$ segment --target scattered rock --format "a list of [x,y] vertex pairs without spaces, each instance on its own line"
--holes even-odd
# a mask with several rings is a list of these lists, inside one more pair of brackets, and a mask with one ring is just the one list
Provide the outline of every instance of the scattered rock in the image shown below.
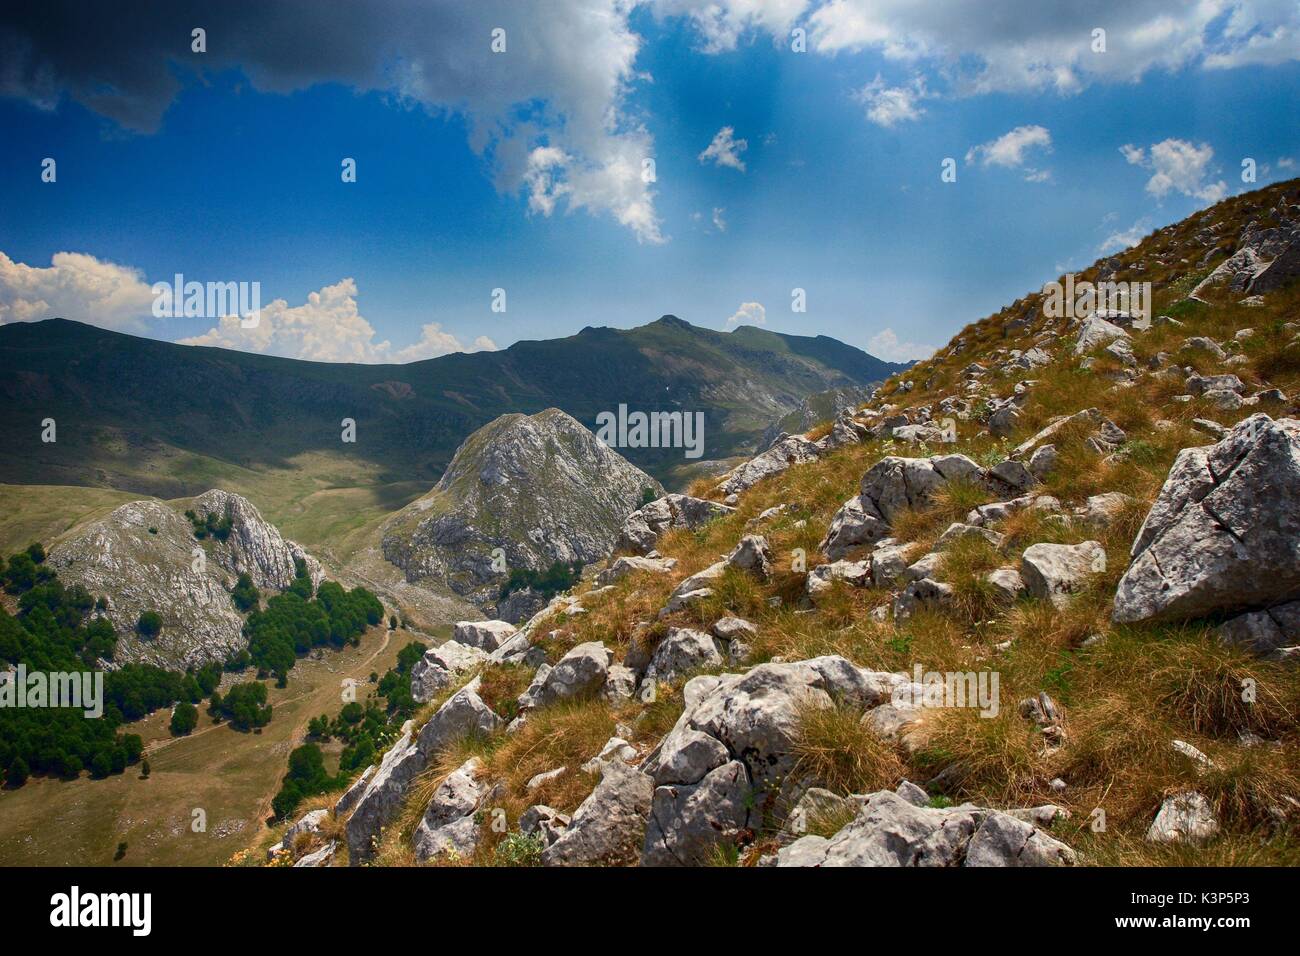
[[416,703],[423,704],[434,698],[441,691],[455,683],[458,678],[482,664],[488,657],[480,648],[449,640],[441,645],[429,649],[411,669],[411,694]]
[[1147,833],[1146,839],[1153,842],[1167,843],[1174,842],[1202,842],[1216,836],[1219,826],[1208,800],[1201,794],[1195,791],[1183,791],[1166,797]]
[[464,646],[472,647],[490,653],[498,648],[517,632],[517,627],[503,620],[489,620],[487,621],[464,621],[456,623],[453,628],[452,641]]
[[561,836],[571,821],[571,817],[548,806],[539,804],[527,808],[519,817],[519,830],[525,835],[540,835],[545,846],[550,846]]
[[609,585],[632,573],[663,574],[671,572],[676,564],[676,559],[653,558],[638,556],[619,556],[610,566],[599,573],[596,578],[597,586]]
[[705,668],[720,667],[724,662],[722,651],[717,640],[709,634],[689,628],[672,628],[655,651],[646,670],[646,678],[664,682],[673,682],[690,672]]
[[1036,827],[1000,811],[978,808],[968,804],[942,809],[917,806],[891,791],[880,791],[867,796],[855,819],[829,839],[808,835],[778,851],[776,866],[875,866],[898,867],[963,866],[1049,866],[1072,865],[1078,861],[1074,851]]
[[658,498],[629,515],[623,524],[617,544],[617,549],[645,555],[655,547],[658,537],[666,531],[674,528],[697,529],[717,518],[732,513],[735,508],[704,499],[674,493]]
[[1040,599],[1049,599],[1058,607],[1067,606],[1070,596],[1082,587],[1090,575],[1104,571],[1106,567],[1106,553],[1098,541],[1087,541],[1077,545],[1042,543],[1031,545],[1021,556],[1020,574],[1029,594]]
[[831,589],[835,581],[841,581],[852,587],[863,587],[871,583],[871,563],[867,561],[855,561],[840,560],[829,564],[819,565],[810,571],[806,580],[806,589],[810,598],[815,599]]
[[619,761],[604,763],[601,781],[575,812],[563,831],[542,853],[541,862],[547,866],[610,866],[635,864],[639,858],[644,844],[653,788],[651,777]]
[[1118,584],[1113,615],[1115,622],[1190,619],[1208,614],[1262,610],[1300,599],[1300,422],[1257,414],[1233,426],[1227,437],[1213,446],[1182,449],[1133,544],[1133,561]]
[[539,693],[538,704],[544,706],[558,701],[581,698],[598,693],[605,683],[612,655],[602,642],[588,642],[577,646],[564,655],[546,676]]

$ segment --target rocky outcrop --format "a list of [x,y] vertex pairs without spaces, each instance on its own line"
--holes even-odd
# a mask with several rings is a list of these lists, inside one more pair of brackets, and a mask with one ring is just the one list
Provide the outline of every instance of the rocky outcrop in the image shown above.
[[443,704],[418,733],[409,730],[386,752],[345,826],[351,865],[363,865],[373,858],[382,830],[400,811],[411,783],[427,767],[434,756],[458,739],[473,734],[489,734],[500,728],[502,721],[478,696],[477,677]]
[[617,544],[618,549],[644,555],[654,549],[660,535],[671,529],[696,529],[719,517],[732,513],[734,508],[719,503],[682,494],[673,493],[654,500],[629,515],[622,525]]
[[518,630],[516,626],[504,620],[488,620],[484,621],[459,621],[453,626],[452,641],[490,653],[496,650],[513,636]]
[[547,606],[548,600],[544,595],[530,588],[523,588],[511,591],[505,598],[500,599],[490,611],[499,619],[517,623],[527,621]]
[[1264,610],[1300,599],[1300,422],[1257,414],[1237,424],[1223,440],[1211,446],[1182,449],[1132,546],[1132,562],[1117,586],[1113,617],[1118,622],[1188,619],[1213,614]]
[[[125,503],[103,518],[79,527],[51,549],[47,562],[66,586],[79,585],[108,602],[104,613],[118,633],[118,642],[114,658],[117,663],[149,663],[174,670],[226,659],[247,645],[242,633],[243,619],[229,595],[240,573],[248,573],[256,587],[271,594],[292,584],[297,560],[303,561],[315,584],[324,578],[319,564],[298,545],[285,539],[245,498],[214,489],[194,499],[192,509],[200,520],[212,513],[230,521],[230,529],[223,541],[212,534],[199,541],[184,508],[149,499]],[[148,639],[136,632],[138,620],[144,611],[156,611],[163,619],[162,632]]]
[[642,502],[645,492],[662,493],[659,483],[621,457],[573,418],[556,408],[530,416],[515,414],[500,417],[466,438],[432,492],[402,509],[383,526],[383,553],[412,583],[431,578],[444,582],[458,593],[486,605],[494,599],[509,569],[542,570],[558,562],[587,564],[602,559],[613,551],[625,518]]
[[631,574],[637,573],[648,574],[668,574],[676,565],[676,559],[661,559],[623,555],[614,560],[610,566],[599,573],[596,579],[596,586],[609,585]]
[[458,679],[486,661],[489,655],[479,648],[451,640],[426,651],[420,660],[415,663],[411,670],[411,694],[416,703],[423,704],[434,698],[442,690],[453,685]]
[[1013,867],[1074,865],[1078,859],[1074,851],[1039,828],[1007,813],[968,805],[941,809],[918,806],[893,791],[880,791],[865,797],[856,817],[831,838],[808,835],[779,850],[774,865],[781,867],[860,866],[906,867]]
[[542,706],[564,700],[578,699],[593,695],[601,689],[605,683],[612,658],[611,652],[600,642],[589,642],[577,646],[564,655],[558,663],[547,672],[535,697],[535,706]]
[[1035,544],[1026,549],[1021,558],[1020,576],[1030,596],[1049,600],[1059,608],[1068,605],[1070,596],[1081,589],[1091,575],[1104,572],[1106,567],[1106,553],[1099,542],[1089,541],[1076,545],[1066,545],[1047,543]]
[[921,458],[885,457],[870,468],[862,477],[859,495],[845,502],[833,518],[826,536],[818,548],[834,561],[841,558],[853,548],[878,544],[891,534],[893,521],[904,511],[928,505],[937,490],[951,481],[963,481],[978,485],[1000,495],[1021,491],[1037,482],[1020,463],[1009,459],[987,470],[965,455],[949,454]]
[[721,645],[714,636],[697,630],[686,628],[672,628],[656,649],[646,669],[646,678],[672,683],[686,674],[696,670],[721,666],[724,662]]
[[762,664],[743,674],[695,677],[682,688],[687,706],[675,726],[641,765],[656,787],[642,858],[643,865],[690,865],[707,863],[721,842],[742,840],[761,818],[769,801],[778,799],[796,759],[792,754],[803,707],[825,708],[838,704],[866,709],[887,704],[896,688],[909,682],[900,675],[863,670],[841,657],[830,656],[796,662]]
[[477,778],[483,763],[478,757],[473,757],[455,770],[437,787],[416,829],[414,840],[415,856],[418,862],[426,862],[438,856],[451,855],[462,858],[472,855],[478,844],[479,827],[473,816],[489,793],[489,789]]
[[644,842],[653,786],[651,779],[640,771],[618,760],[602,763],[602,778],[594,790],[579,806],[560,834],[542,853],[541,860],[545,866],[629,865],[636,863]]
[[716,490],[723,495],[737,494],[746,490],[764,479],[780,473],[792,466],[817,460],[823,450],[816,444],[801,435],[783,437],[760,455],[742,464],[726,475]]
[[1247,290],[1252,296],[1273,292],[1300,277],[1300,238],[1289,244],[1274,260],[1254,274]]

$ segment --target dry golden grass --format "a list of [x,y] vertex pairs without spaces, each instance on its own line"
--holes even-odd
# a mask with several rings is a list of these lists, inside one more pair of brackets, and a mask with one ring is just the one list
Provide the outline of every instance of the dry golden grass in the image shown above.
[[825,708],[806,706],[799,713],[797,734],[793,749],[796,760],[793,776],[797,779],[806,777],[816,780],[827,789],[840,794],[867,793],[896,786],[903,778],[904,765],[895,749],[877,736],[863,723],[861,709],[838,705]]
[[507,723],[513,720],[518,714],[517,698],[529,687],[534,672],[524,664],[516,664],[493,663],[484,666],[480,672],[480,683],[478,689],[478,694],[485,704]]
[[[1081,371],[1068,334],[1055,342],[1057,360],[1028,374],[988,372],[982,380],[992,395],[1007,397],[1019,378],[1033,378],[1014,434],[997,440],[972,421],[959,424],[959,443],[932,449],[877,440],[851,446],[760,483],[742,495],[734,513],[696,531],[673,531],[660,538],[658,550],[678,563],[671,575],[631,575],[608,593],[585,599],[586,614],[554,617],[535,631],[552,661],[579,642],[602,640],[621,657],[633,642],[648,650],[674,626],[706,627],[723,614],[737,614],[755,623],[754,661],[841,654],[861,666],[884,670],[997,671],[1000,712],[992,719],[967,708],[928,711],[910,754],[874,738],[850,708],[801,714],[797,772],[843,794],[891,787],[904,778],[930,783],[945,797],[1000,807],[1058,803],[1074,815],[1053,832],[1084,853],[1086,863],[1108,865],[1258,865],[1300,862],[1295,837],[1274,832],[1272,810],[1300,797],[1300,672],[1215,643],[1208,624],[1115,626],[1110,621],[1114,588],[1129,562],[1129,548],[1179,449],[1211,441],[1190,425],[1199,416],[1230,425],[1267,406],[1225,414],[1201,400],[1181,404],[1182,377],[1147,374],[1128,387],[1115,383],[1120,367],[1109,358]],[[891,600],[888,590],[835,585],[809,608],[798,553],[815,567],[820,542],[835,511],[858,491],[862,475],[883,456],[959,452],[991,466],[1055,418],[1094,407],[1127,433],[1118,455],[1101,457],[1085,445],[1096,426],[1076,423],[1054,436],[1059,465],[1039,491],[1058,497],[1068,519],[1025,509],[993,528],[1007,536],[1000,550],[973,538],[948,547],[939,576],[957,590],[954,608],[919,612],[906,621],[873,622],[871,612]],[[683,708],[680,685],[661,685],[656,700],[610,707],[596,700],[534,711],[520,732],[465,744],[422,779],[411,804],[423,807],[439,778],[476,752],[493,778],[504,781],[500,802],[511,819],[535,801],[571,812],[595,783],[576,769],[602,746],[619,720],[634,728],[631,741],[645,753],[673,726]],[[1155,290],[1155,314],[1173,314],[1184,326],[1156,325],[1134,339],[1139,364],[1165,351],[1181,365],[1219,372],[1205,353],[1178,350],[1185,337],[1206,334],[1223,343],[1246,326],[1256,330],[1239,348],[1250,364],[1231,367],[1251,387],[1300,392],[1300,348],[1282,325],[1300,315],[1300,284],[1269,296],[1263,308],[1188,305],[1185,294],[1220,258],[1187,275],[1176,251],[1205,224],[1197,217],[1120,255],[1123,270],[1142,262]],[[995,349],[1027,349],[1049,326],[1037,292],[962,331],[963,351],[944,350],[884,384],[881,399],[912,410],[965,390],[962,370],[973,361],[993,366]],[[1037,542],[1075,543],[1100,540],[1108,566],[1063,608],[1028,598],[1001,606],[982,578],[992,567],[1017,566],[1023,549]],[[767,536],[776,564],[770,581],[730,571],[715,583],[713,597],[664,621],[656,615],[680,580],[714,563],[750,531]],[[1157,846],[1142,839],[1165,795],[1190,786],[1207,795],[1219,817],[1223,833],[1205,847]],[[916,544],[916,559],[946,527],[991,497],[977,487],[953,483],[924,508],[898,517],[893,536]],[[1016,710],[1019,699],[1048,692],[1061,710],[1063,738],[1055,748]],[[1232,235],[1276,201],[1277,187],[1225,200],[1212,210]],[[1117,516],[1092,527],[1069,515],[1090,496],[1114,490],[1134,498]],[[409,859],[409,832],[420,814],[412,809],[386,833],[385,859]],[[721,851],[717,863],[749,865],[776,843],[762,831],[749,849]],[[518,684],[504,673],[485,675],[489,697],[507,701]],[[529,777],[561,765],[570,771],[533,795],[523,789]],[[1177,738],[1207,753],[1215,768],[1202,768],[1169,746]],[[501,835],[487,833],[474,863],[496,863]],[[690,493],[716,499],[717,478],[700,478]],[[1270,742],[1247,747],[1238,738],[1247,731]],[[778,504],[786,510],[751,527],[758,515]],[[1097,809],[1105,813],[1106,830],[1091,830]],[[1007,323],[1025,316],[1029,323],[1017,333]],[[1174,254],[1170,267],[1156,262],[1156,253]],[[1096,280],[1096,265],[1080,276]]]

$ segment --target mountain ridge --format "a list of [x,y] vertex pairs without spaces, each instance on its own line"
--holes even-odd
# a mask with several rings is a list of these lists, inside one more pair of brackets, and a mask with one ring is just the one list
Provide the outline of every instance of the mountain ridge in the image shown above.
[[[629,330],[590,327],[564,338],[520,341],[498,352],[458,353],[403,365],[325,363],[156,341],[60,319],[0,326],[0,396],[13,412],[0,426],[0,435],[16,453],[0,464],[0,481],[106,486],[171,497],[202,491],[208,480],[187,478],[182,465],[167,461],[179,452],[199,454],[245,468],[286,467],[303,452],[324,451],[369,463],[387,480],[435,481],[461,441],[477,428],[505,413],[534,414],[554,405],[590,427],[596,414],[636,396],[657,396],[644,410],[703,410],[708,422],[711,458],[743,453],[762,429],[814,390],[879,381],[901,368],[827,337],[790,336],[765,330],[715,332],[669,317]],[[669,451],[632,449],[628,459],[661,479],[678,463]],[[38,423],[48,417],[58,424],[58,442],[42,443]],[[357,441],[349,446],[339,441],[343,417],[357,422]],[[144,468],[145,459],[164,461],[160,467]]]

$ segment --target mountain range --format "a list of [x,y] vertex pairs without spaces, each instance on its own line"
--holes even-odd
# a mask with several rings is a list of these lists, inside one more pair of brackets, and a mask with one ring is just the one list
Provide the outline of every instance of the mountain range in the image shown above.
[[[212,486],[213,468],[292,469],[299,457],[319,452],[364,465],[376,483],[411,481],[432,485],[462,441],[477,428],[506,413],[532,414],[556,406],[591,428],[597,415],[627,402],[640,411],[702,411],[706,422],[705,459],[723,459],[748,452],[764,429],[815,391],[879,382],[901,368],[826,336],[791,336],[748,326],[724,333],[696,327],[672,315],[631,330],[587,327],[569,338],[518,342],[501,351],[458,353],[404,365],[331,364],[168,343],[58,319],[0,326],[0,396],[9,412],[0,423],[0,436],[9,452],[0,461],[0,483],[109,487],[167,497],[197,494]],[[682,462],[681,449],[629,448],[625,457],[665,481]],[[56,442],[42,441],[42,421],[54,419]],[[343,441],[344,419],[355,421],[355,442]]]

